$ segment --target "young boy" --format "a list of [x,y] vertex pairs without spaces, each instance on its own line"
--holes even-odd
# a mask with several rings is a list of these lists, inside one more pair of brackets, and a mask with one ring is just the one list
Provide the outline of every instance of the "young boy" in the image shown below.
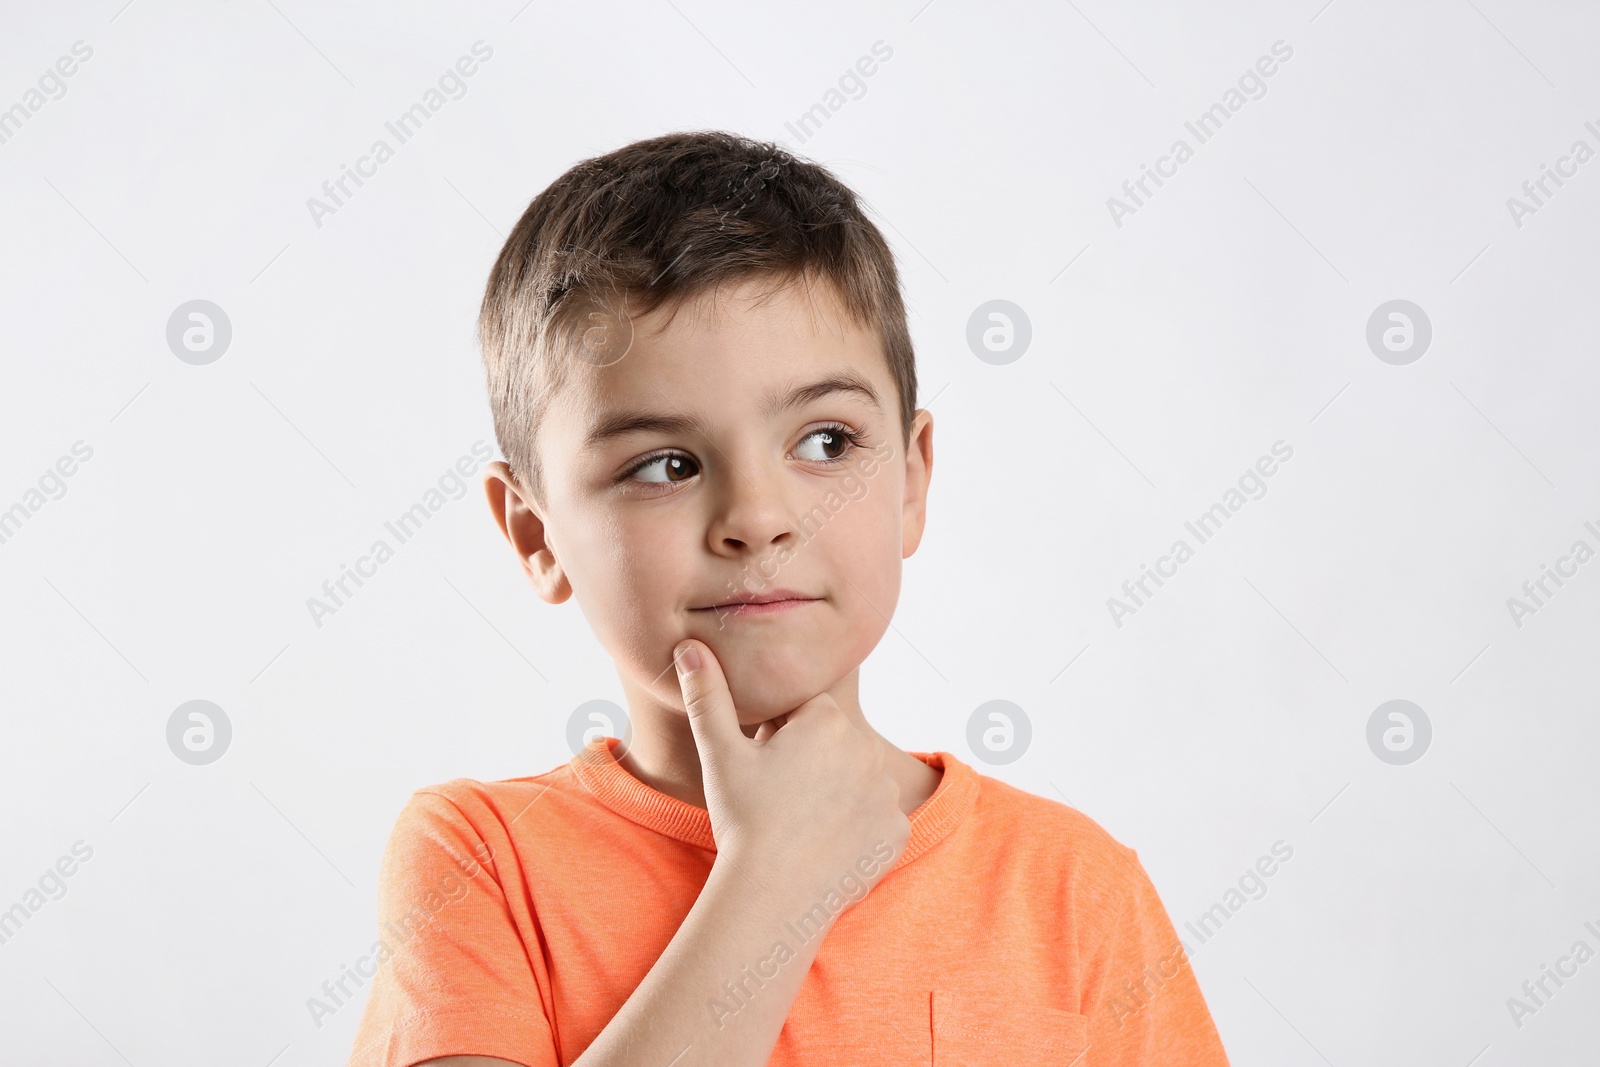
[[382,865],[376,971],[350,1063],[396,1067],[418,1064],[616,1067],[1053,1064],[1218,1067],[1228,1062],[1183,948],[1139,858],[1079,811],[980,774],[948,752],[903,752],[871,728],[858,699],[858,667],[885,632],[899,592],[901,563],[921,542],[933,456],[931,415],[917,408],[914,358],[892,253],[851,192],[828,172],[773,145],[705,131],[653,137],[575,166],[534,199],[502,249],[489,280],[478,324],[502,461],[485,476],[491,510],[542,600],[575,599],[618,668],[633,732],[629,744],[598,737],[568,764],[536,776],[484,782],[461,778],[416,791],[398,817]]

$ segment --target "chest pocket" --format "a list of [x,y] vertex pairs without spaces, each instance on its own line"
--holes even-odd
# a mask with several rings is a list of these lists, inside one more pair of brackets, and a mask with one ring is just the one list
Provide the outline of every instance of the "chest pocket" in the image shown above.
[[1061,1009],[992,995],[981,996],[934,989],[931,1000],[934,1067],[1088,1067],[1088,1017]]

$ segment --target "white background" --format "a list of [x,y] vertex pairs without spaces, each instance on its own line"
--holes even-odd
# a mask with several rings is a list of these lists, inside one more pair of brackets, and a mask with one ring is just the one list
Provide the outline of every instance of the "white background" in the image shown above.
[[[492,429],[471,327],[489,265],[529,198],[575,161],[666,130],[715,127],[782,141],[832,168],[869,202],[902,264],[936,449],[928,534],[907,569],[895,625],[863,669],[863,706],[902,748],[949,751],[989,774],[1082,809],[1140,854],[1181,931],[1281,839],[1294,856],[1192,956],[1205,996],[1237,1065],[1592,1063],[1600,1036],[1600,961],[1589,962],[1518,1028],[1505,1002],[1600,922],[1596,698],[1600,561],[1591,561],[1518,627],[1506,602],[1600,523],[1600,371],[1594,358],[1600,160],[1591,161],[1518,227],[1506,202],[1600,124],[1599,13],[1585,5],[1484,0],[1204,4],[841,3],[780,12],[712,2],[421,4],[111,2],[8,6],[0,45],[0,109],[12,106],[80,39],[94,56],[0,148],[0,510],[18,503],[79,439],[94,455],[1,546],[0,910],[14,905],[80,839],[94,854],[0,949],[0,1056],[7,1064],[343,1064],[361,1003],[314,1026],[305,1001],[373,943],[376,869],[391,822],[413,788],[455,778],[538,774],[568,759],[566,719],[585,700],[622,698],[614,670],[574,606],[539,602],[493,527],[475,480],[320,628],[305,603]],[[314,223],[306,203],[480,39],[494,57],[335,214]],[[1106,604],[1281,439],[1294,456],[1137,614],[1116,625]],[[968,716],[989,699],[1014,700],[1033,722],[1033,746],[1013,764],[989,767],[966,745]],[[167,718],[188,699],[216,701],[234,728],[224,759],[191,767],[168,750]],[[225,309],[234,339],[212,365],[181,363],[164,337],[172,310],[199,297]],[[997,297],[1026,310],[1034,340],[1018,361],[995,367],[967,348],[967,316]],[[1434,728],[1423,759],[1390,766],[1367,746],[1367,719],[1388,699],[1416,701]],[[1423,307],[1434,337],[1420,361],[1391,366],[1367,347],[1367,317],[1392,298]],[[1184,130],[1280,39],[1294,54],[1207,144]],[[803,144],[787,129],[881,39],[893,56]],[[1118,227],[1106,202],[1182,136],[1196,156]]]

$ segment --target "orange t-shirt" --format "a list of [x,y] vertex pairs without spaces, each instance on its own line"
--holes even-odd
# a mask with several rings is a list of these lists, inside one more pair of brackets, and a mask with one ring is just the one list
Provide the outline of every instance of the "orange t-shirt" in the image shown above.
[[[777,1039],[770,1067],[898,1064],[1227,1067],[1226,1054],[1179,939],[1138,857],[1080,811],[981,774],[946,752],[910,753],[943,774],[936,790],[910,817],[911,834],[903,855],[866,897],[843,912],[828,930]],[[614,738],[598,738],[572,761],[543,775],[490,782],[458,779],[414,792],[397,819],[380,869],[379,940],[354,969],[372,980],[350,1061],[351,1067],[403,1067],[438,1056],[478,1054],[536,1067],[568,1066],[591,1044],[650,971],[698,897],[716,857],[708,812],[646,786],[617,764]],[[736,1010],[740,990],[708,991],[708,1012]],[[755,971],[742,978],[746,996],[760,995]]]

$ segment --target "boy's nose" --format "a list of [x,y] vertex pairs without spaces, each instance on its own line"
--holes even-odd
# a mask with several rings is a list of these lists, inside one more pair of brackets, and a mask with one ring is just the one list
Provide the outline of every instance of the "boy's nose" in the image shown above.
[[708,532],[713,552],[763,551],[794,536],[794,519],[777,472],[746,464],[741,469],[729,471],[717,501]]

